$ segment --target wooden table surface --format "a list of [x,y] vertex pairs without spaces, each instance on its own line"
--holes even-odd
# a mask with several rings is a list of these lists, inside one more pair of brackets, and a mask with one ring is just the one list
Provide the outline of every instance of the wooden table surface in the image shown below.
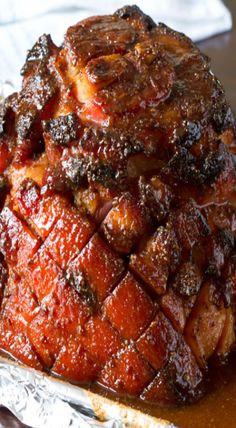
[[[235,25],[232,31],[209,39],[199,43],[198,44],[201,50],[211,58],[212,69],[222,83],[222,84],[225,89],[227,97],[236,114],[236,0],[225,0],[225,4],[229,7],[232,13]],[[0,428],[22,428],[27,427],[17,421],[7,410],[0,408]]]

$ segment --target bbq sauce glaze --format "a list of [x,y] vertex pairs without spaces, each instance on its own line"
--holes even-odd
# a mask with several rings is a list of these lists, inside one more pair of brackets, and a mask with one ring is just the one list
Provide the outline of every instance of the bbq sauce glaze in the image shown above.
[[209,378],[206,395],[194,404],[178,406],[164,406],[142,402],[139,400],[126,397],[117,397],[97,385],[91,386],[90,390],[106,396],[107,397],[120,402],[133,408],[155,417],[166,420],[174,424],[179,428],[235,428],[236,424],[236,353],[234,352],[229,361],[224,367],[213,367],[209,373]]

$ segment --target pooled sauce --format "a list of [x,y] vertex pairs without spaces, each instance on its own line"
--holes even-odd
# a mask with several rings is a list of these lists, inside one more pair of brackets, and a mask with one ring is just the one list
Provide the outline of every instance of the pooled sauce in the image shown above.
[[[195,404],[176,407],[172,406],[168,407],[164,407],[153,404],[145,403],[138,399],[118,396],[96,384],[89,386],[78,384],[76,385],[86,388],[93,392],[104,396],[114,401],[117,401],[154,417],[166,420],[180,428],[236,428],[236,352],[230,359],[226,366],[214,369],[214,373],[210,375],[208,392],[204,397]],[[16,361],[8,354],[0,350],[0,356],[6,357],[11,361]],[[59,379],[64,380],[60,376]]]
[[[236,355],[234,355],[225,367],[214,370],[214,375],[211,379],[209,389],[206,395],[195,404],[176,407],[161,407],[155,404],[148,404],[135,399],[119,398],[119,401],[143,412],[155,417],[167,420],[180,428],[236,428]],[[96,386],[95,391],[104,394],[104,390]],[[106,393],[108,397],[117,400],[117,397],[110,396],[110,393]]]

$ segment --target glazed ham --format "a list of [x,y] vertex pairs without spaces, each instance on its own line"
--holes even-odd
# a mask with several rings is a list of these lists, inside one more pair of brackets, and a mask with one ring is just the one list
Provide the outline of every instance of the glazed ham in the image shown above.
[[114,15],[89,18],[68,29],[62,47],[56,47],[48,35],[42,35],[29,52],[22,70],[23,80],[21,92],[13,94],[2,102],[0,112],[0,179],[1,201],[0,228],[0,348],[25,364],[75,382],[95,382],[120,394],[132,395],[148,401],[162,403],[181,403],[196,400],[202,395],[209,365],[225,362],[235,345],[236,257],[235,250],[236,216],[235,120],[219,82],[210,70],[209,59],[186,37],[161,24],[157,25],[134,5],[117,11]]

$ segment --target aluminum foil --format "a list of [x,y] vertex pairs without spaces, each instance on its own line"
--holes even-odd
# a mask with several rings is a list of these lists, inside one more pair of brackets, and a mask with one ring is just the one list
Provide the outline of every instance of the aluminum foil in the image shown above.
[[54,427],[61,428],[121,428],[132,427],[137,428],[141,427],[146,428],[175,428],[172,424],[162,420],[158,420],[133,409],[90,392],[82,388],[49,376],[40,372],[25,367],[9,361],[5,358],[0,357],[0,404],[6,407],[22,422],[35,428],[50,428]]
[[23,422],[36,428],[51,428],[56,425],[58,428],[75,427],[87,428],[92,427],[121,428],[122,425],[117,421],[111,420],[105,423],[101,423],[95,420],[95,415],[87,402],[86,398],[80,389],[75,401],[68,393],[64,386],[60,387],[60,384],[55,387],[54,383],[48,378],[34,372],[28,371],[14,365],[0,362],[0,403],[5,406],[14,413],[17,418]]

